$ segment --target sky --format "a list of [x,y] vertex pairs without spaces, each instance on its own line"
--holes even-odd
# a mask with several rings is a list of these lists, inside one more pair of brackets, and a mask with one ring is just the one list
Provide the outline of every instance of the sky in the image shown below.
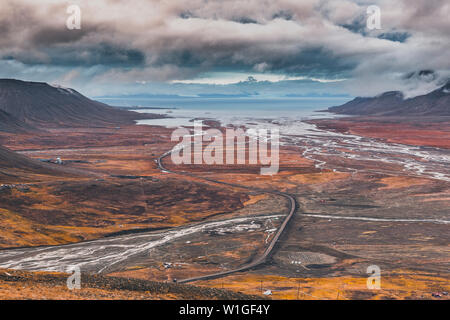
[[[401,90],[408,97],[426,93],[442,85],[450,76],[450,0],[380,0],[360,1],[338,0],[136,0],[132,1],[118,0],[1,0],[0,13],[0,77],[52,83],[74,88],[87,95],[97,97],[141,94],[156,95],[199,95],[298,96],[370,96],[393,90]],[[81,11],[80,29],[67,29],[67,20],[73,16],[66,9],[71,5],[77,5]],[[367,28],[367,20],[374,16],[366,10],[373,4],[380,9],[380,29]]]

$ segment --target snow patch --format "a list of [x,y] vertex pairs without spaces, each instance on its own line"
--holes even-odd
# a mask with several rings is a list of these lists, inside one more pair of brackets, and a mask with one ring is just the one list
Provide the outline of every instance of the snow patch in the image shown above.
[[57,89],[58,89],[59,92],[66,94],[75,94],[75,91],[72,89],[64,87],[58,84],[48,84],[48,85]]

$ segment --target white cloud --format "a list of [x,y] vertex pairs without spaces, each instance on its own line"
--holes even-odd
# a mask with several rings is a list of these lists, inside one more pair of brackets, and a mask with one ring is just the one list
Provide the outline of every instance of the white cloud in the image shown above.
[[338,82],[347,80],[345,79],[324,79],[314,78],[302,76],[291,76],[279,74],[259,73],[249,73],[227,72],[222,72],[220,73],[209,73],[199,77],[193,79],[177,80],[172,80],[171,83],[196,84],[226,85],[249,81],[249,78],[254,81],[259,82],[273,82],[273,83],[282,81],[303,80],[308,80],[325,83],[332,82]]

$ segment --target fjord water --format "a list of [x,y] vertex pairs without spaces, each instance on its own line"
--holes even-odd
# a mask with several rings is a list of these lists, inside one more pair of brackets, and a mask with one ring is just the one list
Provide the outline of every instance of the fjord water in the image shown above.
[[[248,98],[179,98],[177,99],[151,99],[141,100],[137,99],[107,100],[102,101],[111,105],[132,106],[140,106],[135,111],[166,114],[173,118],[159,119],[138,120],[137,124],[150,125],[158,125],[174,128],[180,126],[192,126],[195,118],[203,119],[207,118],[219,120],[222,125],[243,125],[247,128],[279,129],[282,144],[301,146],[302,156],[313,161],[318,168],[326,168],[330,159],[334,157],[345,159],[345,167],[330,166],[340,170],[355,172],[361,170],[358,161],[378,163],[383,167],[387,165],[399,165],[406,174],[413,176],[426,177],[444,181],[450,181],[450,173],[448,166],[450,155],[447,150],[436,148],[396,144],[365,137],[322,130],[311,124],[301,121],[312,119],[336,117],[344,116],[316,111],[344,103],[350,98],[280,98],[276,99]],[[170,109],[145,109],[150,108],[172,108]],[[390,171],[384,168],[384,173]],[[392,174],[398,174],[393,170]]]
[[[196,118],[207,118],[219,120],[224,124],[240,124],[247,121],[266,119],[281,119],[302,120],[316,118],[323,118],[333,116],[332,114],[316,111],[325,109],[331,106],[340,105],[348,101],[350,98],[335,97],[331,98],[320,97],[294,98],[211,98],[183,97],[185,98],[157,99],[131,99],[127,98],[107,99],[98,99],[101,101],[116,106],[136,106],[135,111],[167,114],[174,119],[159,119],[139,120],[137,124],[144,124],[159,125],[171,127],[186,125],[192,125],[191,119]],[[147,108],[162,108],[161,110]]]

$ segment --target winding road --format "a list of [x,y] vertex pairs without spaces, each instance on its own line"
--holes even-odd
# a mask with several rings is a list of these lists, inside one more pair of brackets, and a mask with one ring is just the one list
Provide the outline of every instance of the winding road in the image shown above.
[[268,257],[272,254],[275,246],[295,212],[298,206],[295,197],[283,192],[263,189],[250,187],[237,184],[229,183],[199,176],[185,172],[177,172],[167,169],[163,164],[163,159],[171,154],[172,150],[165,153],[158,158],[157,161],[158,168],[164,172],[169,173],[188,176],[202,179],[206,181],[229,186],[246,189],[263,193],[275,194],[283,197],[287,199],[289,204],[289,212],[278,229],[271,241],[263,253],[263,254],[256,258],[252,261],[235,269],[232,269],[211,274],[179,280],[176,282],[182,283],[186,283],[195,281],[213,279],[229,275],[233,273],[249,270],[266,262]]
[[96,273],[108,273],[121,270],[125,266],[129,265],[131,261],[139,261],[146,258],[151,250],[199,232],[206,232],[228,227],[233,225],[242,226],[249,222],[261,222],[268,219],[279,219],[284,215],[261,215],[257,216],[238,217],[230,219],[196,223],[168,229],[123,235],[63,245],[9,249],[0,250],[0,268],[15,269],[33,271],[46,271],[65,272],[69,267],[79,266],[83,272]]
[[[83,271],[101,273],[107,273],[118,270],[129,261],[137,257],[148,255],[149,250],[188,235],[216,228],[249,221],[275,218],[275,216],[249,216],[240,218],[191,224],[158,232],[145,232],[137,234],[131,234],[76,243],[66,245],[0,250],[0,268],[35,270],[64,271],[67,266],[82,265]],[[201,276],[178,280],[178,282],[183,283],[222,277],[234,273],[251,269],[264,264],[273,253],[278,241],[285,231],[298,206],[295,198],[289,194],[279,191],[252,187],[220,181],[186,172],[172,171],[164,166],[163,159],[172,154],[173,149],[155,159],[158,169],[166,173],[187,176],[217,184],[263,193],[281,196],[288,200],[288,211],[286,215],[276,216],[277,219],[284,217],[283,221],[263,253],[237,268]],[[325,219],[337,219],[382,222],[399,222],[449,224],[450,221],[442,219],[410,219],[362,217],[358,216],[344,216],[317,214],[304,214],[308,216]],[[310,139],[310,146],[305,153],[310,156],[316,152],[322,156],[329,155],[321,149],[328,146],[333,150],[337,148],[327,135],[323,138],[316,137]],[[437,168],[448,159],[446,155],[442,155],[442,159],[430,151],[423,151],[420,155],[427,159],[431,161]],[[439,170],[434,172],[431,164],[427,172],[433,172],[434,178],[447,179],[446,173]],[[395,154],[409,153],[409,149],[405,151],[396,144]],[[398,162],[398,156],[394,159],[385,160]],[[377,154],[381,146],[375,145]],[[365,147],[372,148],[374,143]],[[364,158],[354,160],[368,160]],[[311,157],[312,160],[321,161]],[[323,139],[329,141],[324,143]]]
[[165,230],[144,232],[104,238],[63,245],[6,249],[0,250],[0,268],[6,268],[33,271],[46,271],[67,272],[72,266],[79,266],[84,272],[97,273],[107,273],[119,270],[129,262],[146,256],[150,250],[175,240],[201,232],[229,226],[243,224],[253,221],[262,221],[268,219],[280,219],[284,217],[282,224],[261,256],[257,257],[252,261],[238,268],[204,276],[181,280],[177,282],[188,282],[220,277],[236,272],[246,270],[257,266],[265,262],[267,258],[272,252],[275,245],[295,211],[296,207],[295,199],[291,196],[281,192],[252,188],[201,177],[188,173],[181,173],[170,171],[163,166],[162,159],[171,153],[170,150],[157,159],[158,169],[170,173],[189,176],[215,183],[266,193],[281,195],[289,200],[289,210],[288,215],[265,215],[238,217],[225,220],[208,221],[200,223],[194,223]]

